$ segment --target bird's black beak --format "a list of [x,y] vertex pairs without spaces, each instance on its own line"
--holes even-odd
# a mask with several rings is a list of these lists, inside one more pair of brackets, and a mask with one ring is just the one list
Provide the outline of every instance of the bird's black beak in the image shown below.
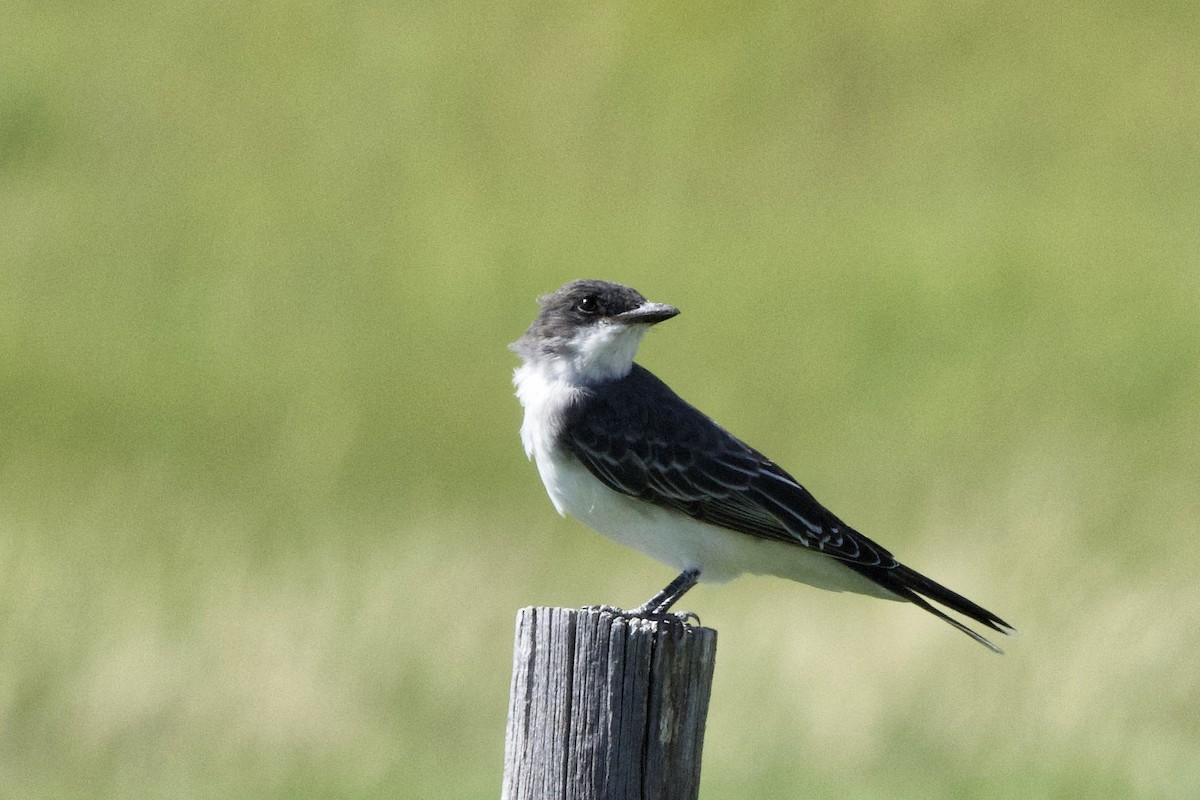
[[680,313],[679,309],[669,305],[651,302],[646,302],[636,308],[613,316],[613,320],[625,323],[642,324],[654,324],[672,318]]

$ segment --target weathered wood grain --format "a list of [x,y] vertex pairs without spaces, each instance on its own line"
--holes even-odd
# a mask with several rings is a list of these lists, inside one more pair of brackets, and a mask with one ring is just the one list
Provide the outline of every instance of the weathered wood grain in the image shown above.
[[506,800],[694,800],[698,793],[703,737],[715,657],[717,631],[670,622],[630,619],[597,609],[522,608],[517,618],[502,798]]

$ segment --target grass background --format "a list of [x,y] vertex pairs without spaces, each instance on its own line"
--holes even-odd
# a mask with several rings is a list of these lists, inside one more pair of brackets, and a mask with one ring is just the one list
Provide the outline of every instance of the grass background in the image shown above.
[[667,570],[555,516],[519,446],[508,351],[535,313],[535,296],[581,275],[623,281],[685,312],[648,338],[640,358],[690,400],[790,468],[832,509],[918,567],[993,609],[1023,630],[1000,660],[917,610],[756,578],[694,591],[688,602],[722,637],[706,750],[703,796],[1184,798],[1200,793],[1200,593],[1195,586],[1200,452],[1200,20],[1189,3],[845,3],[645,4],[217,2],[10,3],[0,30],[0,787],[3,797],[481,797],[499,792],[513,612],[527,604],[638,603],[671,577]]

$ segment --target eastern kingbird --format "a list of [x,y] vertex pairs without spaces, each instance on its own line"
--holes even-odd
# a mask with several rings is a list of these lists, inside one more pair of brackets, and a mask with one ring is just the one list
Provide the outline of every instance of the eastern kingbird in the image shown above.
[[842,522],[781,467],[716,424],[633,360],[638,346],[651,326],[678,315],[676,307],[648,301],[632,288],[597,280],[577,280],[540,299],[540,314],[512,348],[525,362],[514,373],[515,392],[525,410],[521,436],[527,455],[534,460],[553,505],[560,514],[572,516],[605,535],[681,571],[677,579],[629,615],[661,617],[698,581],[724,582],[744,572],[775,575],[835,591],[847,591],[914,603],[997,653],[1000,648],[929,602],[934,601],[997,632],[1010,633],[1014,629],[989,611],[898,562],[889,551]]

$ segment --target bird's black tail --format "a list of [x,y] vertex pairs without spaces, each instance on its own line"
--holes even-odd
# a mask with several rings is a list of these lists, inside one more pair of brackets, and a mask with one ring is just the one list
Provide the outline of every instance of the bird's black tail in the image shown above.
[[1002,650],[986,638],[931,604],[930,600],[967,617],[999,633],[1009,634],[1016,631],[1013,627],[994,614],[968,599],[901,564],[888,568],[844,562],[849,567],[901,598],[920,607],[950,624],[994,652],[1002,654]]

